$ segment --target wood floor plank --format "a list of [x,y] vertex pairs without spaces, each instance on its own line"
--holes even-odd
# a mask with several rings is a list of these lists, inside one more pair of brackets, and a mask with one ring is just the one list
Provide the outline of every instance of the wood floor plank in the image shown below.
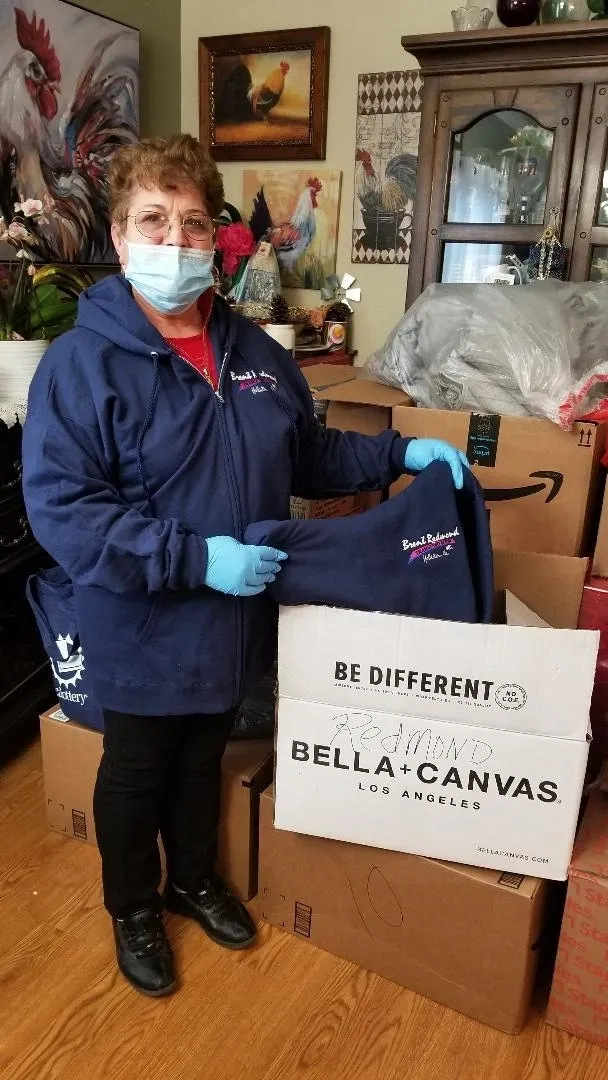
[[173,915],[166,921],[181,978],[180,990],[168,999],[147,999],[135,993],[116,970],[110,922],[101,904],[98,853],[91,846],[50,833],[46,827],[39,746],[35,744],[0,771],[0,1077],[4,1080],[233,1080],[427,1080],[607,1080],[608,1052],[546,1025],[537,1011],[520,1037],[507,1036],[472,1021],[266,925],[261,925],[259,946],[243,953],[229,953],[214,946],[194,924]]

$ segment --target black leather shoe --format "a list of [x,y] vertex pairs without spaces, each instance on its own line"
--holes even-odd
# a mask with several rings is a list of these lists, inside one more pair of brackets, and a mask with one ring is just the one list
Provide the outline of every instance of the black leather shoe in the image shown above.
[[214,942],[229,949],[244,949],[251,945],[256,937],[256,928],[245,907],[232,895],[227,887],[216,874],[212,874],[205,880],[203,889],[196,894],[189,894],[170,883],[167,884],[164,895],[165,906],[170,911],[194,919]]
[[119,969],[135,989],[148,996],[162,996],[170,993],[176,984],[172,951],[166,937],[161,913],[151,909],[145,909],[123,918],[113,919],[113,928]]

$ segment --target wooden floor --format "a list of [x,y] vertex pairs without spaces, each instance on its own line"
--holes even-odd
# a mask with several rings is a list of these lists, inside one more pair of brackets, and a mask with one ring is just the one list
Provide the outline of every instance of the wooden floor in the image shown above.
[[137,996],[116,972],[109,922],[100,902],[97,852],[88,845],[46,831],[39,746],[35,744],[0,772],[0,1079],[7,1080],[262,1080],[297,1078],[304,1080],[595,1080],[608,1079],[608,1052],[547,1026],[536,1015],[522,1035],[513,1038],[490,1030],[276,930],[262,927],[259,947],[244,953],[228,953],[210,944],[196,925],[171,916],[167,929],[175,949],[183,986],[173,997],[158,1001]]

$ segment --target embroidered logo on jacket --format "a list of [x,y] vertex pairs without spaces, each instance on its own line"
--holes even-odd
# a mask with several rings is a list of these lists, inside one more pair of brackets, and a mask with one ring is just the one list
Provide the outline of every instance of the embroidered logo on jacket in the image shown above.
[[238,384],[238,392],[250,391],[253,394],[265,393],[269,390],[276,391],[278,383],[277,378],[273,375],[263,371],[257,372],[253,370],[249,370],[240,374],[230,370],[230,376],[232,381]]
[[402,547],[404,552],[409,552],[408,565],[421,558],[425,563],[430,561],[448,556],[455,548],[456,542],[460,535],[458,528],[450,532],[433,534],[429,532],[416,540],[402,539]]

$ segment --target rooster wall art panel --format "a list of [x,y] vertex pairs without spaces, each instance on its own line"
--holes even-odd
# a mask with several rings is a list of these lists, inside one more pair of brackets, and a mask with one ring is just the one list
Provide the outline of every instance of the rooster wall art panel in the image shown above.
[[245,214],[256,240],[266,239],[274,246],[279,265],[282,286],[320,290],[328,275],[335,272],[341,180],[342,173],[324,170],[312,172],[309,165],[307,169],[285,171],[271,168],[256,170],[245,170],[243,176],[243,203]]
[[408,264],[409,260],[413,208],[416,185],[423,80],[418,71],[406,71],[359,75],[358,80],[357,117],[355,163],[352,259],[354,263]]
[[[16,203],[28,198],[39,199],[52,209],[42,218],[28,223],[37,236],[36,256],[50,262],[107,263],[116,262],[110,237],[105,177],[110,158],[120,147],[138,139],[139,32],[60,0],[2,0],[0,7],[0,214],[10,224]],[[9,257],[12,249],[0,250],[0,259]]]

